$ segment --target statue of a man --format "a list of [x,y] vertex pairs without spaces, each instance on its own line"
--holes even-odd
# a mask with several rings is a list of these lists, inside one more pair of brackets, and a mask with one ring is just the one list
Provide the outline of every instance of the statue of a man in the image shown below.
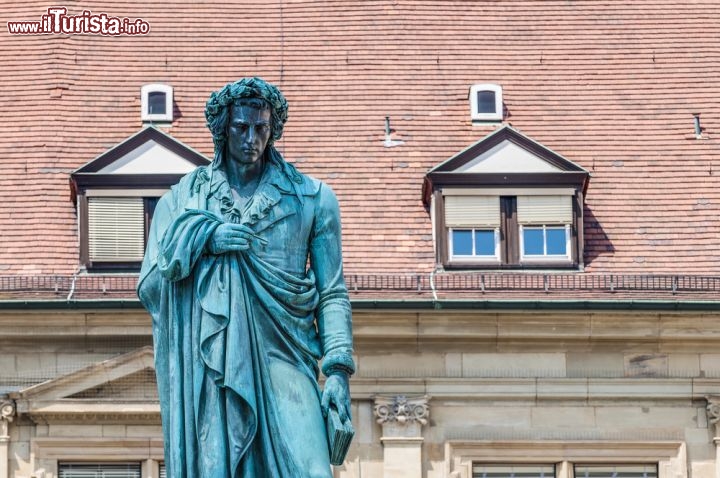
[[[350,418],[349,376],[355,371],[352,356],[351,312],[342,269],[339,208],[336,197],[326,184],[296,171],[272,145],[281,136],[287,116],[287,101],[276,87],[258,78],[247,78],[227,85],[210,96],[205,113],[215,146],[214,162],[187,175],[157,203],[138,286],[139,299],[152,315],[157,379],[161,406],[167,473],[171,478],[331,478],[324,415],[335,406],[342,421]],[[327,381],[322,392],[318,388],[318,360]]]

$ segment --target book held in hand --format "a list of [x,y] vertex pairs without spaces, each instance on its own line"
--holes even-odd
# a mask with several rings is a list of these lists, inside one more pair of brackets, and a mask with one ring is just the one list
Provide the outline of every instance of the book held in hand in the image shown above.
[[330,454],[330,461],[332,465],[341,465],[344,461],[354,435],[354,429],[350,420],[342,421],[339,416],[337,409],[331,406],[328,411],[326,422]]

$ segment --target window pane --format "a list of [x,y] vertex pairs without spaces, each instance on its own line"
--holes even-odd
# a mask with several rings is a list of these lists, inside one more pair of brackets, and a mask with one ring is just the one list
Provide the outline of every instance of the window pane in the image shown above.
[[474,464],[472,478],[553,478],[555,475],[555,467],[551,465],[494,465]]
[[148,95],[148,114],[166,114],[166,94],[163,92],[159,92],[150,92]]
[[59,478],[140,478],[141,474],[141,467],[139,463],[60,463],[58,468],[59,474]]
[[559,227],[557,228],[546,228],[547,248],[547,255],[567,255],[566,245],[567,246],[565,227]]
[[575,465],[575,478],[657,478],[657,466],[653,464],[651,465],[612,465],[590,466],[585,466]]
[[472,230],[452,230],[452,254],[457,256],[458,255],[472,255]]
[[524,248],[523,255],[543,255],[544,248],[543,247],[543,230],[535,228],[523,228],[523,234]]
[[495,96],[495,91],[478,91],[477,95],[478,113],[496,113]]
[[495,236],[494,231],[490,230],[475,230],[475,255],[486,255],[495,256]]

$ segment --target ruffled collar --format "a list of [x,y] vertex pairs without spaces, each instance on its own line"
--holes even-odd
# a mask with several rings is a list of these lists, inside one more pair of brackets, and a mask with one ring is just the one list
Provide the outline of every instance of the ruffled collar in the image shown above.
[[283,193],[293,193],[293,186],[289,178],[274,163],[267,161],[264,170],[257,188],[248,202],[243,208],[235,199],[228,181],[225,171],[219,168],[214,170],[209,169],[213,166],[207,166],[199,174],[200,183],[206,183],[210,182],[207,195],[215,198],[220,203],[220,211],[228,222],[253,225],[267,216],[274,206],[280,202]]

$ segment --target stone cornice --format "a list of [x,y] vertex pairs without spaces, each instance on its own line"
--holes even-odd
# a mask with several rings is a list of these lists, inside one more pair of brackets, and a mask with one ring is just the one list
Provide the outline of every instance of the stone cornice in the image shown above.
[[429,395],[436,399],[501,400],[519,401],[552,400],[604,400],[631,399],[638,404],[645,401],[703,399],[709,395],[720,395],[720,379],[696,378],[496,378],[447,378],[443,377],[431,378],[353,377],[350,382],[352,398],[356,400],[373,400],[380,394],[384,396],[405,395],[410,396]]
[[82,460],[138,460],[149,459],[162,460],[164,455],[163,450],[163,437],[147,438],[98,438],[90,437],[86,438],[68,437],[38,437],[31,440],[32,450],[36,457],[45,459]]
[[[412,308],[410,303],[407,308],[383,309],[381,300],[375,308],[356,307],[353,311],[354,337],[359,352],[371,348],[380,341],[409,346],[450,343],[457,347],[482,343],[501,343],[509,341],[532,341],[536,348],[544,345],[556,349],[558,337],[565,342],[614,342],[671,343],[675,346],[701,347],[716,350],[720,343],[720,323],[717,312],[699,310],[695,311],[657,310],[585,310],[580,304],[555,310],[528,310],[527,304],[519,304],[517,309],[477,309],[469,301],[465,309],[460,302],[452,309]],[[46,309],[26,310],[6,310],[0,317],[0,325],[5,340],[32,340],[94,336],[122,335],[151,336],[151,320],[146,311],[118,306],[116,310],[111,308],[56,310],[49,314]],[[38,331],[37,324],[40,319],[43,324],[42,331]]]
[[73,400],[41,401],[18,401],[18,411],[27,416],[36,423],[41,424],[66,423],[104,423],[111,424],[115,423],[132,424],[160,424],[160,410],[159,403],[141,402],[106,402],[78,399]]

